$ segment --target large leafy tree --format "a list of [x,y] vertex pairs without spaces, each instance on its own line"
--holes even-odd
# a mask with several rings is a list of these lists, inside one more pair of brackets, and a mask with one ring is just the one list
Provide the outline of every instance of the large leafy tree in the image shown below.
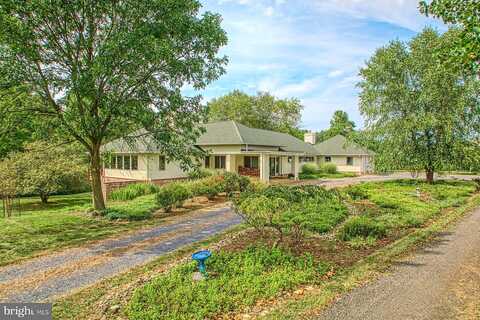
[[210,120],[234,120],[251,127],[276,131],[291,134],[301,138],[303,133],[299,128],[301,117],[301,112],[303,108],[299,100],[294,98],[288,99],[279,99],[266,92],[260,92],[256,95],[252,96],[238,90],[235,90],[226,95],[212,100],[208,103],[209,117]]
[[420,1],[420,10],[427,15],[432,15],[441,19],[446,23],[453,24],[460,27],[461,31],[458,38],[452,40],[455,44],[449,54],[452,59],[460,60],[468,70],[473,69],[476,73],[480,72],[480,1],[474,0],[434,0],[430,1]]
[[338,110],[334,112],[334,113],[330,122],[330,127],[326,130],[321,131],[317,133],[317,142],[321,142],[337,135],[342,135],[349,138],[353,138],[355,134],[355,123],[349,119],[348,113],[342,110]]
[[41,139],[55,139],[55,126],[54,119],[42,119],[28,111],[33,107],[40,102],[22,87],[0,88],[0,159],[4,158],[9,153],[23,150],[24,144]]
[[36,141],[26,145],[24,151],[15,153],[9,155],[5,162],[14,164],[17,184],[17,192],[24,194],[33,194],[38,195],[43,203],[47,203],[48,199],[50,195],[67,189],[72,183],[82,183],[82,181],[87,174],[85,157],[74,144],[62,146],[42,141]]
[[366,128],[377,143],[376,167],[380,169],[398,169],[425,170],[428,182],[433,182],[434,171],[474,166],[478,163],[479,83],[474,77],[462,74],[461,69],[451,63],[435,59],[436,52],[450,53],[453,38],[457,37],[456,31],[452,30],[442,35],[431,29],[426,29],[408,43],[395,41],[377,50],[360,73],[361,77],[360,111],[366,120]]
[[78,141],[89,153],[94,207],[99,210],[104,209],[105,205],[101,189],[101,145],[114,138],[122,137],[137,129],[150,135],[167,158],[180,161],[185,168],[193,165],[192,155],[198,155],[198,150],[193,147],[193,143],[203,129],[196,124],[203,121],[206,113],[200,102],[200,97],[183,97],[180,90],[187,83],[198,89],[203,88],[223,73],[226,58],[217,56],[219,48],[227,43],[226,33],[220,27],[220,16],[207,12],[200,15],[201,4],[196,0],[106,0],[102,1],[86,0],[37,0],[27,1],[5,0],[0,3],[0,70],[9,81],[2,86],[26,85],[33,95],[43,102],[32,110],[39,118],[52,117],[56,119],[61,136]]

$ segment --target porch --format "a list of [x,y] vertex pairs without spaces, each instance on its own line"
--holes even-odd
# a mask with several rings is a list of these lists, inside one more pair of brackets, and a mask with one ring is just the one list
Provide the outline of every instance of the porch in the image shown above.
[[238,174],[252,177],[260,179],[261,181],[268,182],[272,179],[292,177],[293,179],[298,180],[298,176],[300,165],[299,159],[300,155],[291,153],[256,152],[243,152],[240,154],[227,154],[223,155],[217,154],[213,154],[209,157],[213,160],[208,159],[205,164],[205,168],[220,169],[231,172],[237,172]]

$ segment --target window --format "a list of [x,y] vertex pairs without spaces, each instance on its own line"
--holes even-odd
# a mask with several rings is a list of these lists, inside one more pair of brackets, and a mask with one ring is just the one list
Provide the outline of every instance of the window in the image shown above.
[[244,159],[244,167],[247,168],[258,169],[259,167],[259,157],[257,156],[245,156]]
[[325,156],[324,161],[327,162],[331,162],[331,157],[329,156]]
[[165,156],[161,156],[163,155],[159,156],[159,169],[160,171],[164,171],[166,168],[166,161]]
[[116,156],[116,169],[123,169],[123,156]]
[[124,170],[129,170],[131,169],[130,164],[130,156],[128,155],[124,156],[123,157],[123,164]]
[[225,169],[226,167],[226,156],[215,156],[215,169]]
[[210,156],[206,156],[205,159],[205,168],[210,168]]
[[105,169],[109,169],[130,170],[138,170],[138,156],[136,155],[116,155],[106,160],[104,165]]
[[131,158],[131,170],[138,170],[138,156],[136,155],[132,155]]
[[347,165],[349,166],[353,166],[353,157],[347,157],[346,162]]

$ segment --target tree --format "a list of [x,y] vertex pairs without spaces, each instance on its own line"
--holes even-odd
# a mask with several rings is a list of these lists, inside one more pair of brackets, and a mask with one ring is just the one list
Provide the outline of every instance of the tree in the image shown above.
[[77,181],[83,177],[87,176],[87,169],[85,156],[74,145],[60,146],[42,141],[36,141],[25,146],[25,151],[12,154],[6,161],[14,164],[16,175],[17,187],[18,193],[39,195],[42,203],[47,203],[50,195],[61,191],[66,188],[70,181]]
[[7,156],[7,154],[18,151],[22,151],[24,144],[34,141],[44,139],[56,139],[54,136],[56,126],[53,119],[41,119],[29,112],[29,108],[40,102],[36,98],[31,96],[24,88],[20,87],[14,88],[3,88],[0,92],[0,160]]
[[94,209],[101,210],[105,208],[101,185],[101,145],[115,138],[123,137],[142,128],[153,140],[169,160],[179,160],[184,168],[193,167],[195,157],[201,155],[193,143],[204,129],[197,124],[204,121],[206,113],[200,102],[200,96],[182,97],[181,88],[186,84],[190,84],[196,89],[201,89],[223,73],[227,58],[217,56],[219,48],[227,43],[226,33],[220,27],[220,16],[209,12],[199,14],[201,6],[198,0],[136,0],[114,1],[74,0],[70,1],[50,0],[18,1],[4,0],[0,6],[0,73],[4,74],[7,80],[2,87],[21,85],[28,87],[32,94],[41,100],[42,104],[29,109],[39,118],[54,117],[58,122],[58,129],[66,140],[77,140],[89,154]]
[[435,17],[440,18],[446,23],[454,24],[461,27],[461,31],[459,37],[453,40],[455,44],[452,48],[449,56],[453,59],[458,59],[463,62],[464,66],[479,74],[480,70],[480,2],[469,0],[433,0],[428,3],[425,1],[420,1],[420,8],[421,12],[427,15],[432,15]]
[[9,217],[12,213],[12,200],[19,192],[17,174],[14,162],[9,159],[4,159],[6,160],[0,161],[0,199],[2,200],[3,210],[3,216]]
[[299,128],[301,117],[301,112],[303,107],[298,99],[279,99],[266,92],[259,92],[254,97],[238,90],[235,90],[224,96],[214,99],[208,103],[209,117],[210,120],[234,120],[251,127],[287,133],[303,139],[303,133]]
[[340,110],[334,111],[334,113],[330,122],[330,128],[317,133],[317,141],[321,142],[337,135],[342,135],[346,137],[352,137],[355,133],[355,123],[349,119],[347,112]]
[[457,66],[433,58],[437,52],[445,53],[450,51],[453,38],[457,37],[455,29],[440,36],[436,31],[427,28],[408,43],[394,41],[382,48],[378,49],[360,72],[361,79],[360,110],[366,121],[366,129],[378,144],[375,165],[380,170],[402,169],[425,170],[428,183],[432,183],[435,170],[453,169],[478,163],[478,143],[479,107],[478,82],[472,75],[464,75]]

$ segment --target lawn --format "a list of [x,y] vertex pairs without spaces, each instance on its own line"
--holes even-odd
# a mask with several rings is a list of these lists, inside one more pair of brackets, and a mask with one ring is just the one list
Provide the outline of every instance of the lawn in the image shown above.
[[338,172],[334,173],[300,173],[298,177],[302,180],[321,179],[332,179],[343,178],[354,177],[358,176],[357,174],[349,172]]
[[[274,216],[270,221],[284,222],[287,229],[296,221],[303,221],[299,216],[317,217],[318,225],[324,225],[326,220],[332,227],[316,229],[309,223],[304,224],[309,230],[300,244],[291,236],[284,237],[279,246],[275,246],[277,235],[276,231],[249,230],[241,240],[214,253],[214,258],[207,262],[207,267],[212,273],[212,277],[205,282],[191,282],[191,276],[195,268],[193,263],[182,264],[168,272],[159,276],[136,290],[123,310],[129,319],[197,319],[221,317],[227,314],[231,315],[259,303],[267,305],[287,292],[291,293],[301,286],[315,286],[331,277],[349,270],[365,258],[393,242],[414,232],[428,227],[436,218],[444,216],[467,203],[474,193],[475,185],[467,182],[438,182],[433,185],[408,180],[377,183],[367,183],[346,188],[340,191],[342,200],[349,208],[350,216],[345,219],[329,219],[330,215],[339,216],[332,209],[334,205],[313,207],[306,211],[295,206],[295,191],[293,187],[263,192],[261,196],[254,196],[252,202],[264,214],[268,213],[269,200],[283,198],[288,200],[288,207],[297,208],[297,218],[288,217],[283,220]],[[258,230],[260,216],[255,214],[254,221]],[[327,231],[331,232],[331,237],[320,237]],[[312,192],[308,190],[298,189],[299,194]],[[292,214],[288,209],[280,208],[286,214]],[[322,212],[311,212],[312,208]],[[333,197],[326,196],[327,201]]]
[[[69,246],[82,244],[88,241],[103,238],[148,225],[152,225],[159,222],[159,218],[142,221],[118,221],[97,217],[93,217],[85,213],[91,206],[91,197],[89,193],[84,194],[52,196],[47,204],[42,204],[38,198],[21,198],[21,213],[9,218],[0,218],[0,227],[2,231],[0,235],[0,265],[4,265],[21,259],[30,257],[44,250],[53,250]],[[128,213],[133,216],[143,215],[147,212],[151,212],[155,207],[154,195],[148,195],[124,202],[118,201],[109,202],[109,208],[119,211]]]

